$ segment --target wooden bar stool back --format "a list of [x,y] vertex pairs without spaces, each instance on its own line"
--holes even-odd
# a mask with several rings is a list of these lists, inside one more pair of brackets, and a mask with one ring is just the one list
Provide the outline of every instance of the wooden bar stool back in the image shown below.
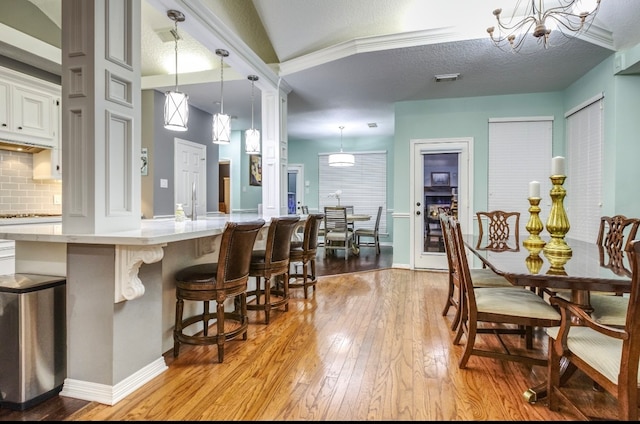
[[[218,261],[214,263],[205,263],[184,268],[176,273],[176,305],[175,324],[173,334],[174,341],[173,356],[178,357],[181,343],[196,345],[207,345],[218,344],[218,360],[221,364],[224,359],[224,346],[226,341],[233,339],[242,333],[243,341],[247,339],[248,319],[246,305],[246,293],[252,249],[259,230],[266,223],[263,219],[241,223],[227,222],[222,236]],[[183,317],[185,300],[202,302],[203,306],[202,312],[186,318]],[[239,308],[231,312],[224,312],[224,301],[231,296],[239,299]],[[202,324],[201,332],[194,335],[185,334],[183,330],[195,324]],[[210,312],[209,305],[212,300],[217,304],[215,312]],[[216,321],[217,326],[210,328],[210,320]],[[214,334],[209,333],[213,328]]]
[[[316,258],[318,243],[318,234],[320,226],[324,218],[324,214],[311,214],[307,216],[304,228],[303,242],[292,242],[290,250],[290,263],[302,263],[302,268],[300,273],[295,273],[290,274],[291,280],[289,284],[289,288],[303,288],[304,292],[304,299],[308,298],[307,289],[310,285],[315,293],[317,280],[316,275]],[[303,282],[299,282],[301,278]]]
[[[287,216],[271,218],[265,250],[254,250],[251,255],[251,261],[249,271],[249,275],[256,278],[255,289],[247,291],[247,296],[256,298],[250,300],[247,304],[248,310],[260,310],[265,312],[265,324],[269,323],[271,309],[284,306],[284,310],[288,312],[289,288],[289,260],[291,241],[295,228],[300,220],[300,216]],[[276,287],[272,288],[272,277],[281,276],[283,281],[282,290]],[[261,285],[264,279],[264,286]]]

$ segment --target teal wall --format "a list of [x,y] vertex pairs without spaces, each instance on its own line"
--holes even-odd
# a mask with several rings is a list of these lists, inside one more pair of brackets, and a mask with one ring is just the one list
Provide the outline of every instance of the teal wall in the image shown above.
[[257,213],[258,209],[258,204],[262,203],[262,188],[259,186],[251,186],[249,183],[249,155],[244,153],[244,131],[231,131],[231,143],[227,145],[219,145],[219,150],[220,160],[229,160],[231,165],[230,167],[231,189],[231,208],[233,212],[252,212]]

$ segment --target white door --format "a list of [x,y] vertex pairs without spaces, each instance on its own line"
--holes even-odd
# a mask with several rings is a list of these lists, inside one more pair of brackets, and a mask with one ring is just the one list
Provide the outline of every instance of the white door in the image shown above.
[[[446,254],[442,249],[427,249],[426,228],[429,222],[425,214],[429,212],[432,185],[432,177],[439,199],[432,202],[437,205],[441,199],[445,198],[444,193],[440,193],[445,187],[451,195],[451,187],[455,188],[455,192],[457,196],[457,216],[464,232],[473,231],[471,216],[473,187],[471,176],[473,175],[472,156],[473,138],[454,138],[450,139],[430,139],[412,140],[411,157],[411,194],[410,241],[412,248],[412,269],[448,269]],[[425,164],[432,163],[432,158],[452,157],[454,158],[453,164],[443,164],[443,168],[435,170],[436,177],[425,172],[434,172],[434,168],[429,169]]]
[[182,203],[186,216],[191,217],[193,200],[195,200],[196,215],[206,215],[206,146],[201,144],[188,141],[183,139],[175,138],[174,145],[174,179],[175,183],[174,198],[175,203]]

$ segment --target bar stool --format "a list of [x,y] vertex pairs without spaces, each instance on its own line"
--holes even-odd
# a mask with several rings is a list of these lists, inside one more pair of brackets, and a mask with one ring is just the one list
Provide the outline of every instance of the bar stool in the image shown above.
[[[253,221],[240,223],[227,222],[222,236],[218,261],[213,263],[205,263],[184,268],[176,273],[176,305],[175,324],[173,334],[174,341],[173,356],[178,357],[181,343],[196,345],[207,345],[218,344],[218,362],[223,363],[225,342],[242,334],[243,340],[247,339],[248,318],[246,305],[246,293],[252,249],[259,230],[266,223],[263,219]],[[184,300],[203,302],[203,312],[187,318],[183,318]],[[229,296],[239,300],[233,312],[224,312],[224,302]],[[186,328],[199,323],[203,326],[202,331],[194,335],[188,335],[183,332]],[[217,325],[215,334],[209,334],[209,324],[210,320],[215,320]],[[216,313],[209,312],[209,304],[212,300],[217,303]]]
[[[303,242],[295,241],[291,243],[290,254],[289,260],[291,264],[302,262],[302,269],[300,273],[297,272],[297,267],[295,272],[290,275],[294,282],[289,282],[289,288],[303,288],[304,292],[304,298],[307,299],[307,287],[312,286],[314,293],[316,289],[316,257],[318,242],[318,231],[321,223],[324,218],[324,214],[308,214],[305,224]],[[302,283],[296,282],[302,277]]]
[[[262,310],[265,314],[265,324],[269,324],[271,309],[284,306],[284,310],[288,312],[289,288],[289,255],[292,236],[295,228],[300,220],[300,216],[288,216],[284,217],[273,217],[270,221],[265,250],[256,250],[252,252],[249,270],[249,276],[256,277],[256,285],[254,290],[247,291],[247,296],[255,296],[255,303],[247,302],[247,310]],[[272,283],[271,278],[281,275],[283,280],[282,290],[275,288],[271,288]],[[264,278],[264,287],[260,284]],[[272,293],[277,299],[272,299]],[[264,299],[260,298],[264,295]]]

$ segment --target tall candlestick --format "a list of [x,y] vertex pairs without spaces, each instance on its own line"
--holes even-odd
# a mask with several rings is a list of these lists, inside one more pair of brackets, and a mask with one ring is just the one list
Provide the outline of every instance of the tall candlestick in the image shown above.
[[537,181],[531,181],[529,184],[529,198],[539,198],[540,196],[540,183]]
[[544,246],[543,251],[546,256],[550,254],[554,257],[571,257],[572,251],[564,239],[570,227],[567,215],[563,205],[563,200],[566,195],[566,190],[562,187],[567,176],[561,175],[552,175],[550,178],[553,185],[550,194],[552,201],[552,206],[547,221],[546,227],[551,236],[551,240]]
[[565,175],[565,158],[561,156],[557,156],[552,158],[552,170],[551,175]]

